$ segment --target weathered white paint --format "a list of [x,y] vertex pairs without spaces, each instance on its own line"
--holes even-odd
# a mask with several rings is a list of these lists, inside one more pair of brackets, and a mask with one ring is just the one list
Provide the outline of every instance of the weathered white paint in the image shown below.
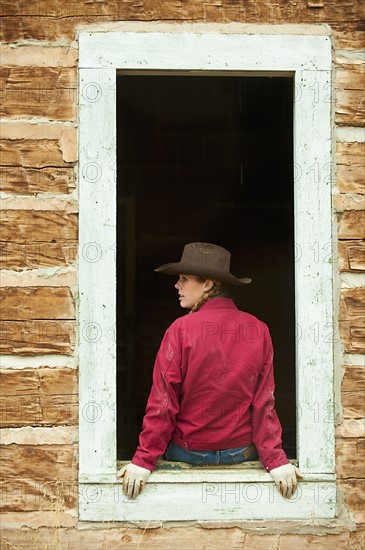
[[297,70],[295,76],[295,88],[299,90],[294,107],[294,144],[296,175],[294,184],[296,260],[295,265],[295,296],[297,335],[296,342],[297,394],[298,419],[297,424],[297,442],[300,467],[304,472],[334,472],[334,404],[333,381],[333,340],[340,337],[335,332],[332,291],[333,265],[331,260],[335,253],[332,242],[331,175],[333,170],[331,160],[331,71],[305,71]]
[[143,69],[154,70],[243,71],[294,71],[298,68],[312,70],[327,70],[331,47],[330,36],[311,36],[309,41],[307,36],[285,36],[286,56],[277,55],[283,47],[283,37],[279,35],[202,33],[161,33],[151,32],[137,33],[131,32],[101,33],[81,33],[79,39],[80,49],[79,66],[83,68],[101,67],[128,70]]
[[[149,479],[149,483],[179,483],[213,482],[218,483],[224,480],[226,482],[269,483],[273,483],[271,476],[258,462],[239,465],[233,465],[228,468],[223,466],[216,466],[198,467],[176,462],[168,462],[161,460],[158,465],[157,469],[152,473]],[[334,474],[309,474],[305,475],[304,481],[309,482],[328,482],[334,480]],[[101,483],[109,484],[115,482],[115,476],[111,475],[97,475],[94,480],[89,481],[94,484]],[[119,461],[118,466],[126,465],[129,462],[123,461]]]
[[115,88],[116,71],[112,69],[81,69],[79,73],[80,107],[79,144],[79,199],[80,203],[79,226],[79,335],[80,357],[80,434],[79,469],[81,478],[96,473],[102,474],[115,472],[116,442],[116,346],[115,331],[116,281],[115,258],[116,230],[116,111]]
[[295,496],[291,499],[284,499],[272,483],[254,482],[233,482],[225,479],[223,473],[219,482],[201,482],[197,480],[190,483],[175,481],[165,482],[163,486],[152,481],[147,484],[142,494],[135,500],[128,500],[122,492],[120,484],[92,484],[80,486],[79,510],[83,519],[91,521],[152,521],[156,520],[168,521],[174,518],[183,521],[246,520],[271,519],[297,519],[330,518],[335,515],[336,499],[336,484],[332,482],[305,482],[301,483]]
[[[335,487],[332,483],[334,468],[333,370],[333,320],[331,247],[331,47],[329,36],[246,35],[207,33],[147,33],[118,32],[114,33],[80,33],[80,280],[80,480],[81,484],[80,519],[93,521],[116,520],[128,521],[202,519],[327,518],[335,516]],[[215,72],[222,74],[275,74],[292,73],[295,78],[295,147],[296,289],[298,398],[299,412],[297,422],[299,466],[306,476],[298,500],[286,502],[279,494],[272,502],[273,484],[269,475],[262,469],[206,469],[200,472],[177,472],[173,469],[154,472],[145,492],[137,502],[122,503],[118,496],[120,488],[115,482],[116,462],[115,443],[115,344],[111,340],[111,330],[115,322],[115,256],[109,252],[115,249],[115,74],[118,69],[144,72],[159,71],[204,74]],[[210,504],[202,502],[202,483],[223,485],[224,480],[237,486],[240,494],[256,488],[260,493],[259,502],[225,502],[217,495]],[[83,252],[91,242],[101,252],[99,261],[86,262]],[[84,410],[93,401],[96,422],[87,421]],[[84,168],[94,162],[95,181],[87,181]],[[82,337],[86,325],[95,336],[94,342]],[[311,483],[319,490],[317,497]],[[96,341],[99,326],[101,338]]]

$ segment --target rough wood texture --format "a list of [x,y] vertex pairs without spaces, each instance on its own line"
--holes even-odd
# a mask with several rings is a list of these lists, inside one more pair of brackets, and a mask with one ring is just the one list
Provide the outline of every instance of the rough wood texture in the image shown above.
[[20,478],[12,480],[0,481],[0,490],[3,496],[2,505],[3,512],[45,511],[58,511],[73,508],[77,505],[78,487],[76,481],[63,481],[59,480],[43,482]]
[[[36,534],[29,529],[21,529],[17,533],[9,529],[4,529],[3,534],[4,545],[2,550],[13,550],[12,543],[16,544],[20,550],[29,550],[29,541],[32,536],[39,548],[53,548],[49,545],[57,533],[60,547],[69,550],[129,549],[168,550],[186,548],[190,550],[220,550],[227,548],[234,550],[291,550],[295,549],[302,550],[360,550],[363,538],[362,530],[352,533],[348,532],[312,534],[305,533],[285,534],[278,532],[274,534],[260,534],[246,533],[244,525],[242,529],[237,527],[214,529],[207,529],[196,527],[173,527],[166,529],[159,527],[151,529],[106,528],[73,530],[67,529],[61,529],[57,531],[53,529],[39,529]],[[10,545],[5,546],[8,540]]]
[[58,241],[76,241],[78,229],[77,222],[77,214],[69,214],[61,211],[33,210],[3,210],[1,218],[1,237],[2,241],[16,243],[22,243],[31,245],[35,242],[47,242],[54,243]]
[[365,240],[348,240],[344,241],[339,241],[338,245],[339,259],[339,265],[340,271],[344,271],[357,272],[365,271]]
[[339,319],[341,321],[348,321],[356,323],[359,322],[364,321],[365,305],[364,299],[365,293],[365,287],[356,288],[341,289],[341,297]]
[[355,439],[347,438],[345,439],[336,439],[336,468],[337,476],[342,479],[355,478],[364,479],[365,463],[365,438],[359,438]]
[[6,43],[29,39],[54,41],[62,38],[72,40],[76,38],[76,25],[91,23],[99,23],[107,21],[135,21],[218,22],[265,23],[269,24],[292,23],[327,23],[335,30],[336,47],[362,49],[364,36],[362,22],[363,17],[361,0],[349,0],[345,2],[338,2],[331,0],[318,4],[301,0],[295,3],[248,0],[244,2],[240,0],[233,2],[225,0],[216,3],[199,0],[187,0],[181,3],[170,0],[161,1],[151,0],[142,0],[137,3],[130,0],[122,2],[91,2],[84,0],[77,2],[65,2],[61,0],[55,0],[51,3],[45,3],[32,0],[26,3],[15,3],[10,0],[4,0],[2,7],[4,22],[0,39]]
[[40,242],[26,243],[22,244],[14,243],[0,243],[0,267],[4,269],[21,270],[25,268],[31,268],[57,266],[68,266],[75,262],[77,253],[77,241],[73,242],[59,243]]
[[0,370],[0,381],[1,411],[0,426],[5,427],[63,425],[73,425],[78,423],[78,372],[74,369],[61,368],[63,369],[40,368],[42,369]]
[[42,446],[24,445],[1,445],[0,452],[2,466],[1,473],[1,482],[3,498],[3,511],[22,511],[43,509],[50,510],[70,508],[74,507],[77,497],[77,445],[46,445]]
[[364,160],[365,148],[365,143],[344,143],[338,142],[336,146],[336,172],[337,186],[341,194],[342,193],[348,193],[365,194],[365,164]]
[[14,67],[1,67],[0,72],[0,80],[2,104],[0,110],[0,115],[9,118],[22,118],[43,117],[53,120],[74,120],[76,111],[77,89],[77,83],[76,70],[72,68]]
[[77,214],[68,214],[61,211],[3,210],[0,224],[1,228],[0,257],[0,267],[8,269],[16,269],[55,266],[64,266],[72,264],[76,258],[77,250],[78,218]]
[[0,143],[1,164],[0,171],[1,191],[9,193],[25,195],[45,192],[52,193],[68,193],[74,189],[76,176],[72,163],[65,162],[63,158],[60,141],[55,139],[13,140],[7,140],[3,139]]
[[6,354],[29,355],[51,354],[72,355],[75,349],[76,327],[74,321],[42,320],[30,321],[0,321],[0,353]]
[[21,445],[13,444],[11,445],[0,445],[0,451],[2,468],[1,469],[1,477],[5,480],[27,479],[42,482],[53,482],[56,480],[69,481],[73,481],[77,479],[77,457],[78,453],[76,445],[46,445],[42,446],[34,445]]
[[341,438],[350,438],[365,437],[365,419],[344,419],[336,428],[336,437]]
[[365,331],[364,288],[353,288],[351,289],[342,289],[341,296],[339,317],[340,333],[341,341],[345,351],[349,353],[365,353]]
[[75,319],[75,311],[73,299],[70,289],[66,287],[5,287],[0,298],[0,320],[12,320],[66,320]]
[[354,210],[352,211],[345,211],[338,214],[338,235],[339,239],[364,239],[365,215],[365,210]]
[[343,408],[343,412],[344,418],[360,419],[365,417],[365,368],[353,365],[346,365],[346,368],[342,382],[341,393],[341,400]]
[[0,351],[5,354],[19,354],[32,355],[50,353],[71,355],[75,345],[75,313],[73,297],[69,288],[65,287],[5,287],[0,300],[1,311],[0,316],[2,320],[0,324],[1,334]]
[[365,118],[365,95],[364,88],[365,64],[359,61],[351,62],[345,60],[337,63],[336,76],[336,83],[334,91],[335,99],[335,121],[338,125],[353,126],[364,126]]
[[65,163],[62,156],[62,152],[60,148],[59,141],[55,139],[33,140],[26,140],[22,139],[16,140],[4,140],[0,141],[1,165],[10,167],[19,166],[32,168],[59,167],[65,167],[70,166],[70,163]]
[[35,535],[38,528],[43,527],[71,528],[76,526],[78,522],[77,515],[77,508],[73,510],[58,511],[30,511],[20,512],[16,511],[4,512],[2,514],[2,527],[12,529],[20,529],[20,527],[28,528],[32,529],[31,533]]
[[[333,26],[333,30],[334,46],[336,50],[359,50],[363,49],[365,41],[365,35],[364,31],[357,30],[355,26],[348,25],[347,29],[342,29],[336,30],[335,26]],[[340,27],[340,25],[337,26]]]
[[356,523],[361,524],[365,523],[365,480],[351,479],[346,480],[341,480],[338,485],[340,490],[343,492],[345,500],[346,505],[353,514]]
[[33,195],[39,193],[51,193],[56,194],[60,193],[65,194],[69,193],[75,189],[75,184],[76,176],[73,168],[26,168],[22,166],[5,166],[0,168],[1,191],[11,194],[28,195]]

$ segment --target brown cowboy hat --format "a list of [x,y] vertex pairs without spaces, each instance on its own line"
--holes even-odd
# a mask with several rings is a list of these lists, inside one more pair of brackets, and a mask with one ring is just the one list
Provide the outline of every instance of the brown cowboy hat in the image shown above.
[[189,274],[220,281],[227,284],[234,285],[250,284],[253,280],[249,278],[237,278],[230,273],[230,261],[231,255],[229,251],[215,244],[198,242],[195,242],[185,245],[180,262],[163,264],[154,271],[171,275],[184,274]]

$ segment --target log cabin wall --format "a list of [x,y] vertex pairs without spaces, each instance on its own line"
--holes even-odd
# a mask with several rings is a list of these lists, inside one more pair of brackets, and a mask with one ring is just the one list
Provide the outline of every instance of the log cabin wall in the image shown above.
[[[359,0],[334,1],[214,1],[187,0],[182,2],[149,0],[101,2],[97,1],[31,0],[24,3],[2,0],[1,93],[2,98],[1,167],[2,210],[1,257],[3,291],[1,301],[1,374],[2,548],[151,548],[264,548],[291,549],[322,548],[359,549],[364,547],[364,473],[365,469],[364,398],[365,381],[364,364],[364,200],[365,188],[363,162],[364,146],[364,59],[363,2]],[[172,525],[145,530],[121,525],[80,524],[77,511],[78,429],[77,406],[78,402],[77,307],[77,118],[77,34],[79,30],[98,29],[101,24],[138,21],[153,27],[156,22],[194,23],[297,24],[328,24],[332,34],[335,68],[335,138],[336,142],[333,199],[338,237],[338,328],[340,346],[336,360],[338,417],[336,448],[340,516],[331,525],[318,522],[246,523],[220,526]]]

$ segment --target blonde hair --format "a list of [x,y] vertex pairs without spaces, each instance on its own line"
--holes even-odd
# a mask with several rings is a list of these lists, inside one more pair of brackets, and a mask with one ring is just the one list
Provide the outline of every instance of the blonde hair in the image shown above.
[[[230,297],[224,285],[219,281],[213,280],[213,285],[211,289],[204,293],[194,305],[189,313],[193,313],[199,310],[202,305],[210,299],[218,297]],[[197,276],[195,277],[200,281],[198,282],[203,282],[208,279]]]

